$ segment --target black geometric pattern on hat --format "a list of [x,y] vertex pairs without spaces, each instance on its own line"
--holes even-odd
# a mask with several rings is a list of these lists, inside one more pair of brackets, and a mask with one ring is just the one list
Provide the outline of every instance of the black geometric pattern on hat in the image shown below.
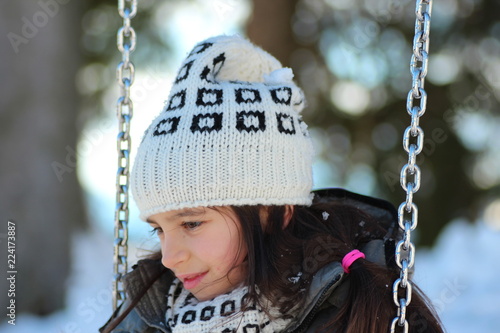
[[199,54],[203,52],[207,49],[213,45],[213,43],[201,43],[193,48],[193,50],[189,53],[188,57],[189,57],[195,54]]
[[240,111],[242,112],[237,112],[236,117],[236,127],[240,132],[244,130],[249,133],[249,132],[265,131],[266,127],[265,122],[265,116],[264,112],[260,111]]
[[200,74],[200,79],[206,81],[210,83],[215,83],[214,81],[210,80],[209,81],[208,75],[210,72],[210,68],[207,66],[206,65]]
[[194,62],[194,60],[187,63],[180,69],[178,74],[175,80],[175,84],[176,84],[184,80],[189,76],[189,72]]
[[158,136],[162,135],[171,134],[177,131],[178,126],[180,119],[180,117],[170,117],[172,118],[167,118],[160,121],[155,127],[155,129],[153,133],[153,136]]
[[182,318],[182,323],[185,324],[189,324],[194,321],[196,320],[196,311],[192,310],[190,310],[185,312]]
[[223,66],[226,59],[225,54],[226,53],[222,53],[213,59],[213,76],[216,77]]
[[222,104],[223,100],[223,90],[219,89],[213,89],[199,88],[198,91],[197,96],[196,105],[201,106],[211,106],[218,105]]
[[222,121],[223,117],[222,113],[209,113],[207,114],[200,114],[193,116],[192,123],[190,129],[193,133],[198,132],[207,132],[209,133],[213,131],[220,131],[222,128]]
[[236,329],[225,328],[225,329],[220,332],[222,333],[236,333]]
[[307,126],[303,120],[299,118],[298,121],[300,130],[303,135],[307,137],[309,136],[309,134],[307,130]]
[[215,306],[206,306],[206,307],[202,309],[200,316],[200,320],[205,321],[207,321],[213,318],[215,314]]
[[172,96],[169,102],[169,104],[166,111],[172,111],[174,110],[183,108],[185,104],[186,96],[186,91],[185,89],[178,92]]
[[236,101],[238,104],[245,103],[251,103],[262,102],[261,98],[260,93],[257,89],[244,88],[240,88],[235,90]]
[[220,311],[221,309],[220,315],[224,317],[229,316],[235,313],[235,301],[233,300],[228,300],[223,303],[222,303],[221,307]]
[[270,90],[272,98],[275,103],[280,104],[290,105],[292,93],[292,89],[289,87],[280,87],[282,88],[272,89]]
[[212,60],[212,70],[207,66],[206,65],[200,74],[200,79],[206,81],[210,83],[216,83],[216,82],[215,78],[223,66],[226,59],[225,57],[225,53],[221,53],[216,57]]
[[296,133],[293,117],[289,115],[282,113],[277,113],[276,116],[277,116],[278,126],[278,131],[281,133],[289,134],[291,135]]

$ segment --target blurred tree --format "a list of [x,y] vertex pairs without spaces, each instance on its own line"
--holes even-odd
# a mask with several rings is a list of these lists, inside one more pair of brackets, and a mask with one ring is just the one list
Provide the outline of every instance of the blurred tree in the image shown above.
[[[401,145],[403,131],[409,124],[410,118],[406,111],[406,96],[410,88],[409,60],[412,46],[415,18],[413,1],[380,0],[375,2],[334,0],[252,0],[253,12],[246,27],[249,38],[280,59],[284,65],[291,66],[306,94],[309,106],[304,115],[319,141],[320,156],[329,169],[329,185],[346,187],[352,190],[385,198],[397,205],[404,200],[404,193],[399,184],[399,171],[408,158]],[[498,195],[500,180],[500,167],[491,169],[487,165],[500,165],[497,157],[493,157],[494,143],[484,138],[499,121],[498,112],[500,66],[496,57],[500,52],[500,24],[493,13],[498,12],[499,3],[489,1],[450,0],[434,3],[429,67],[426,88],[429,95],[428,110],[420,122],[425,134],[425,147],[418,160],[422,168],[422,186],[415,199],[419,207],[420,225],[417,231],[421,245],[431,245],[446,223],[457,217],[476,218],[480,209],[490,197]],[[83,44],[89,64],[84,70],[101,64],[89,86],[96,87],[85,100],[90,105],[89,110],[102,109],[98,97],[114,80],[114,63],[119,60],[115,48],[115,29],[119,24],[114,0],[89,1],[92,8],[85,16]],[[175,11],[176,2],[149,1],[141,3],[141,13],[133,20],[140,40],[133,60],[139,68],[164,63],[169,59],[168,48],[171,37],[164,25]],[[469,120],[475,113],[490,126],[479,135],[470,134],[478,131]],[[217,0],[213,5],[237,6],[237,1]],[[471,147],[470,140],[477,143]]]
[[291,20],[295,12],[295,8],[299,0],[278,0],[274,1],[258,0],[253,0],[253,8],[251,16],[247,24],[246,29],[248,37],[255,43],[280,60],[284,66],[291,66],[290,61],[290,55],[297,50],[300,46],[296,41],[291,26]]
[[[82,197],[82,190],[77,179],[77,161],[83,154],[77,150],[77,142],[85,125],[98,114],[113,107],[104,103],[106,90],[115,84],[115,69],[120,57],[116,47],[116,32],[121,23],[114,0],[96,0],[83,2],[62,0],[44,0],[35,2],[23,1],[8,1],[0,3],[0,35],[5,36],[0,52],[0,157],[0,217],[3,226],[0,230],[0,247],[7,249],[7,220],[16,221],[16,268],[18,272],[16,283],[16,313],[29,312],[42,315],[61,309],[64,305],[66,287],[70,268],[71,234],[77,228],[88,224]],[[156,11],[150,9],[159,2],[151,2],[142,4],[141,13],[133,22],[139,26],[139,49],[134,54],[134,61],[148,59],[153,65],[166,58],[165,52],[156,52],[157,58],[151,55],[150,48],[168,50],[164,37],[150,20]],[[3,273],[7,271],[7,256],[3,256],[0,260]],[[0,305],[5,309],[10,299],[1,297]],[[0,290],[7,290],[7,280],[1,279]],[[111,210],[109,223],[113,223],[113,214]]]
[[[293,68],[299,82],[305,91],[310,106],[303,116],[320,139],[320,156],[329,165],[332,175],[330,184],[386,198],[397,205],[404,200],[404,193],[399,184],[399,171],[408,158],[401,145],[403,131],[411,122],[406,110],[406,96],[410,88],[409,62],[412,48],[415,18],[413,1],[358,1],[324,0],[275,1],[253,0],[254,12],[247,26],[249,38]],[[429,69],[426,90],[429,96],[428,110],[420,122],[425,134],[425,146],[417,162],[422,168],[422,186],[415,198],[419,211],[418,239],[420,244],[431,245],[446,223],[457,217],[476,218],[482,203],[489,197],[498,195],[500,171],[488,169],[484,164],[500,165],[499,156],[492,157],[496,144],[486,136],[496,131],[492,128],[499,125],[500,71],[500,22],[494,14],[500,11],[500,3],[493,1],[451,1],[434,2]],[[469,120],[475,115],[484,122],[475,119],[475,128]]]
[[[85,60],[76,77],[78,90],[82,97],[82,111],[79,119],[84,123],[104,114],[109,114],[110,109],[114,113],[114,106],[106,96],[110,89],[117,88],[116,77],[116,67],[121,59],[116,43],[117,31],[122,24],[122,20],[117,11],[117,0],[90,0],[86,2],[88,8],[81,22],[83,29],[80,43],[82,54]],[[175,1],[153,0],[153,1],[138,1],[138,13],[131,23],[137,33],[137,46],[131,57],[132,62],[136,65],[136,71],[151,72],[160,71],[165,73],[170,54],[170,37],[163,27],[173,13],[166,7]],[[134,99],[137,86],[132,86],[131,92]],[[112,95],[118,97],[118,91]]]
[[[79,100],[74,83],[74,76],[82,61],[79,50],[81,30],[79,24],[85,9],[81,1],[7,1],[0,4],[0,32],[3,42],[0,52],[0,175],[1,265],[2,277],[7,270],[7,220],[14,221],[16,225],[16,238],[15,267],[17,271],[15,297],[16,313],[27,312],[43,315],[62,308],[65,301],[65,292],[70,266],[70,245],[72,231],[86,223],[81,191],[75,172],[77,155],[76,148],[79,127],[77,123]],[[1,296],[0,307],[5,310],[10,299],[3,292],[8,289],[6,278],[1,278],[0,283]]]

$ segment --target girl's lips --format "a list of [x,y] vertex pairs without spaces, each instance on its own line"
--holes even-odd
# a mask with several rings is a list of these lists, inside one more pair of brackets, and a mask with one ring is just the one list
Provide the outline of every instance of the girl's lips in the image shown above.
[[182,281],[185,289],[187,289],[187,290],[195,288],[202,280],[208,272],[204,272],[199,274],[186,276],[180,278]]

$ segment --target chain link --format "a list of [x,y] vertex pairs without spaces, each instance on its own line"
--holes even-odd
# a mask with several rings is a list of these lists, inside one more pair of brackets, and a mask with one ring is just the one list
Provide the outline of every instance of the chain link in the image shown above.
[[129,186],[129,160],[131,144],[130,131],[130,122],[133,115],[133,105],[130,95],[130,88],[133,83],[135,74],[135,69],[133,64],[129,59],[130,53],[134,51],[136,44],[136,37],[135,30],[131,27],[130,22],[137,12],[137,0],[118,0],[118,10],[120,15],[123,19],[123,26],[118,30],[117,39],[117,46],[122,55],[122,60],[117,67],[117,80],[120,87],[120,96],[117,102],[117,115],[119,123],[117,141],[118,163],[118,169],[116,179],[116,195],[114,257],[113,296],[113,309],[115,309],[125,300],[126,296],[124,291],[122,279],[127,271],[128,235],[128,227],[129,215],[128,204],[129,196],[128,192]]
[[394,333],[398,330],[407,333],[409,329],[409,324],[406,318],[406,310],[411,301],[412,291],[412,284],[409,279],[410,271],[414,265],[415,257],[415,247],[411,241],[411,233],[418,225],[418,209],[413,200],[413,196],[420,188],[421,171],[416,163],[417,155],[422,152],[424,140],[424,132],[419,126],[420,117],[426,112],[427,96],[424,86],[428,65],[429,38],[432,6],[432,0],[416,0],[416,7],[415,36],[413,42],[413,52],[410,62],[410,70],[412,77],[412,87],[408,93],[406,109],[411,118],[411,125],[405,129],[403,140],[403,146],[408,155],[408,163],[403,166],[400,175],[400,182],[403,189],[406,193],[406,199],[398,208],[398,223],[403,232],[403,239],[397,243],[395,253],[395,260],[400,270],[400,277],[393,283],[393,300],[398,309],[397,315],[391,323],[390,332]]

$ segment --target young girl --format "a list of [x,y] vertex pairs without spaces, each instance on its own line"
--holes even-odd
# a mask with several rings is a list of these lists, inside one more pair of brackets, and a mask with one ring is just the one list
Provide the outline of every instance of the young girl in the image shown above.
[[[399,273],[394,258],[395,241],[399,236],[395,208],[387,202],[337,189],[313,191],[311,169],[313,150],[307,128],[300,115],[305,103],[303,93],[292,80],[293,72],[263,50],[237,36],[221,36],[208,39],[195,47],[181,66],[164,109],[148,128],[140,145],[131,176],[131,187],[142,217],[160,238],[161,253],[139,262],[124,280],[128,298],[100,331],[112,332],[387,332],[397,310],[393,301],[392,286]],[[407,310],[410,332],[443,332],[438,319],[416,287]]]

